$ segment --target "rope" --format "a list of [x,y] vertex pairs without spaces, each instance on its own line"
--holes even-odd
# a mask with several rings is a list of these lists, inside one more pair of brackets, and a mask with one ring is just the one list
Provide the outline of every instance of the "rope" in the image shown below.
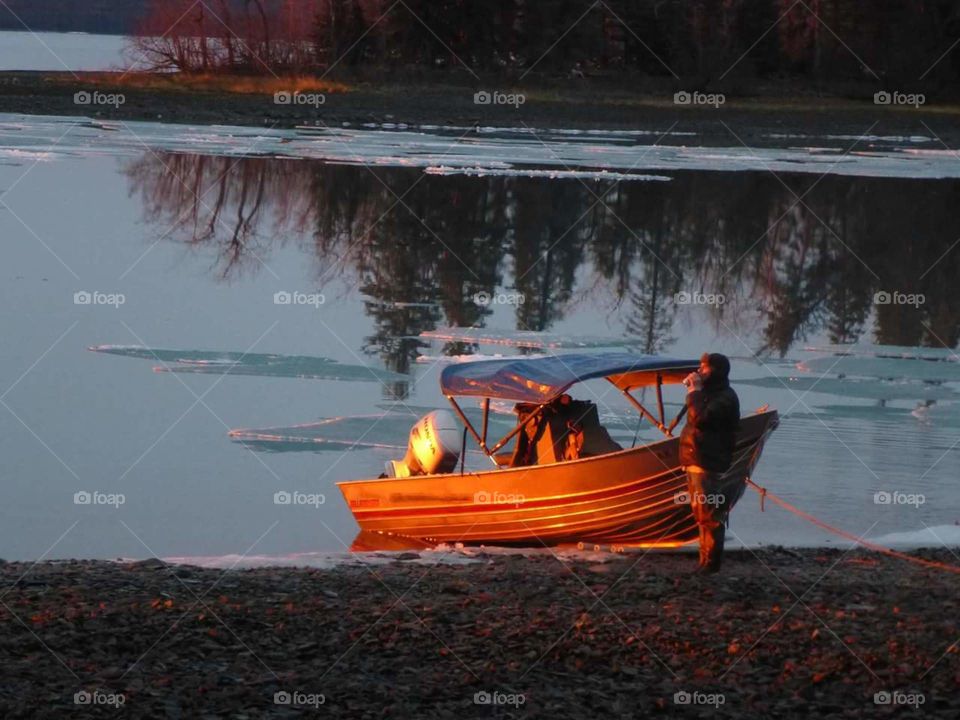
[[764,499],[768,497],[777,505],[825,530],[876,552],[920,565],[926,567],[960,574],[960,567],[916,557],[884,547],[863,539],[826,523],[794,506],[758,485],[748,477],[745,482],[760,494],[762,512]]

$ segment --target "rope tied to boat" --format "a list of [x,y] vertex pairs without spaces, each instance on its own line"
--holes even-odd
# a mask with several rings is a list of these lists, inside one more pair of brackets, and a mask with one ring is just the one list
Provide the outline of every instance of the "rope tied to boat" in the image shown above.
[[925,567],[960,574],[960,567],[939,562],[916,557],[873,543],[846,531],[835,527],[809,514],[770,492],[747,477],[745,483],[759,493],[761,498],[761,511],[763,511],[764,500],[769,496],[771,501],[798,516],[831,533],[882,554],[909,562]]
[[760,493],[760,508],[761,512],[765,512],[765,502],[767,493],[767,489],[763,487],[754,484],[749,477],[746,480],[748,484],[754,485],[754,487],[758,488]]

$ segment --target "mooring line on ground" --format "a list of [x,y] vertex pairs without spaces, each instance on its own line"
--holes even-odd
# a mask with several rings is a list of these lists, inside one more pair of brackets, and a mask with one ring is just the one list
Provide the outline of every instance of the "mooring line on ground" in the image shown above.
[[874,551],[886,555],[929,568],[960,574],[960,567],[917,557],[885,547],[861,538],[853,534],[831,525],[789,503],[756,483],[748,477],[745,482],[761,495],[761,511],[763,511],[764,500],[768,499],[786,510],[831,533]]

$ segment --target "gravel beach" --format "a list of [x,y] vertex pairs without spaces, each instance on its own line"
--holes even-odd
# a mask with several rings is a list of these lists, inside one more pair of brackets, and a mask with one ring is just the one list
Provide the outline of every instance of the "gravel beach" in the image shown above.
[[[918,710],[928,717],[960,717],[960,657],[958,653],[960,576],[861,551],[772,549],[730,552],[720,576],[693,576],[694,558],[687,553],[607,553],[567,560],[548,552],[535,555],[476,554],[472,563],[443,565],[427,561],[431,553],[394,553],[381,565],[347,563],[329,570],[268,568],[226,571],[149,562],[72,561],[0,564],[3,678],[0,682],[0,709],[4,717],[166,717],[175,718],[332,716],[350,718],[596,717],[845,718],[891,717]],[[929,550],[916,555],[949,564],[960,564],[950,550]]]

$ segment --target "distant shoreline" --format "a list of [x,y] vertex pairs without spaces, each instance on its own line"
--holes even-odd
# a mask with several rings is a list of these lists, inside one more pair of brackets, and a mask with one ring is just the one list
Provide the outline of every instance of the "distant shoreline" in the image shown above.
[[[931,136],[931,132],[951,148],[960,146],[960,106],[897,107],[833,98],[771,96],[727,99],[721,107],[697,107],[676,105],[667,90],[633,93],[600,87],[556,88],[510,91],[526,93],[522,106],[475,104],[472,87],[412,81],[350,84],[348,91],[325,93],[322,104],[297,106],[275,104],[272,93],[234,92],[161,86],[139,87],[117,82],[121,73],[0,72],[0,113],[85,116],[104,121],[151,121],[289,128],[307,124],[335,126],[373,124],[566,129],[630,130],[635,129],[670,129],[675,133],[692,133],[687,144],[760,146],[773,144],[768,136],[782,136],[788,144],[803,145],[803,137],[834,136]],[[77,105],[73,94],[82,90],[124,94],[124,103],[118,107]]]
[[[37,34],[62,35],[82,35],[96,37],[104,37],[127,38],[131,35],[120,32],[98,32],[79,30],[61,30],[37,28],[33,28],[28,32]],[[22,25],[18,27],[0,27],[0,33],[9,33],[22,34],[27,32]],[[4,72],[18,72],[16,71],[1,71]]]

